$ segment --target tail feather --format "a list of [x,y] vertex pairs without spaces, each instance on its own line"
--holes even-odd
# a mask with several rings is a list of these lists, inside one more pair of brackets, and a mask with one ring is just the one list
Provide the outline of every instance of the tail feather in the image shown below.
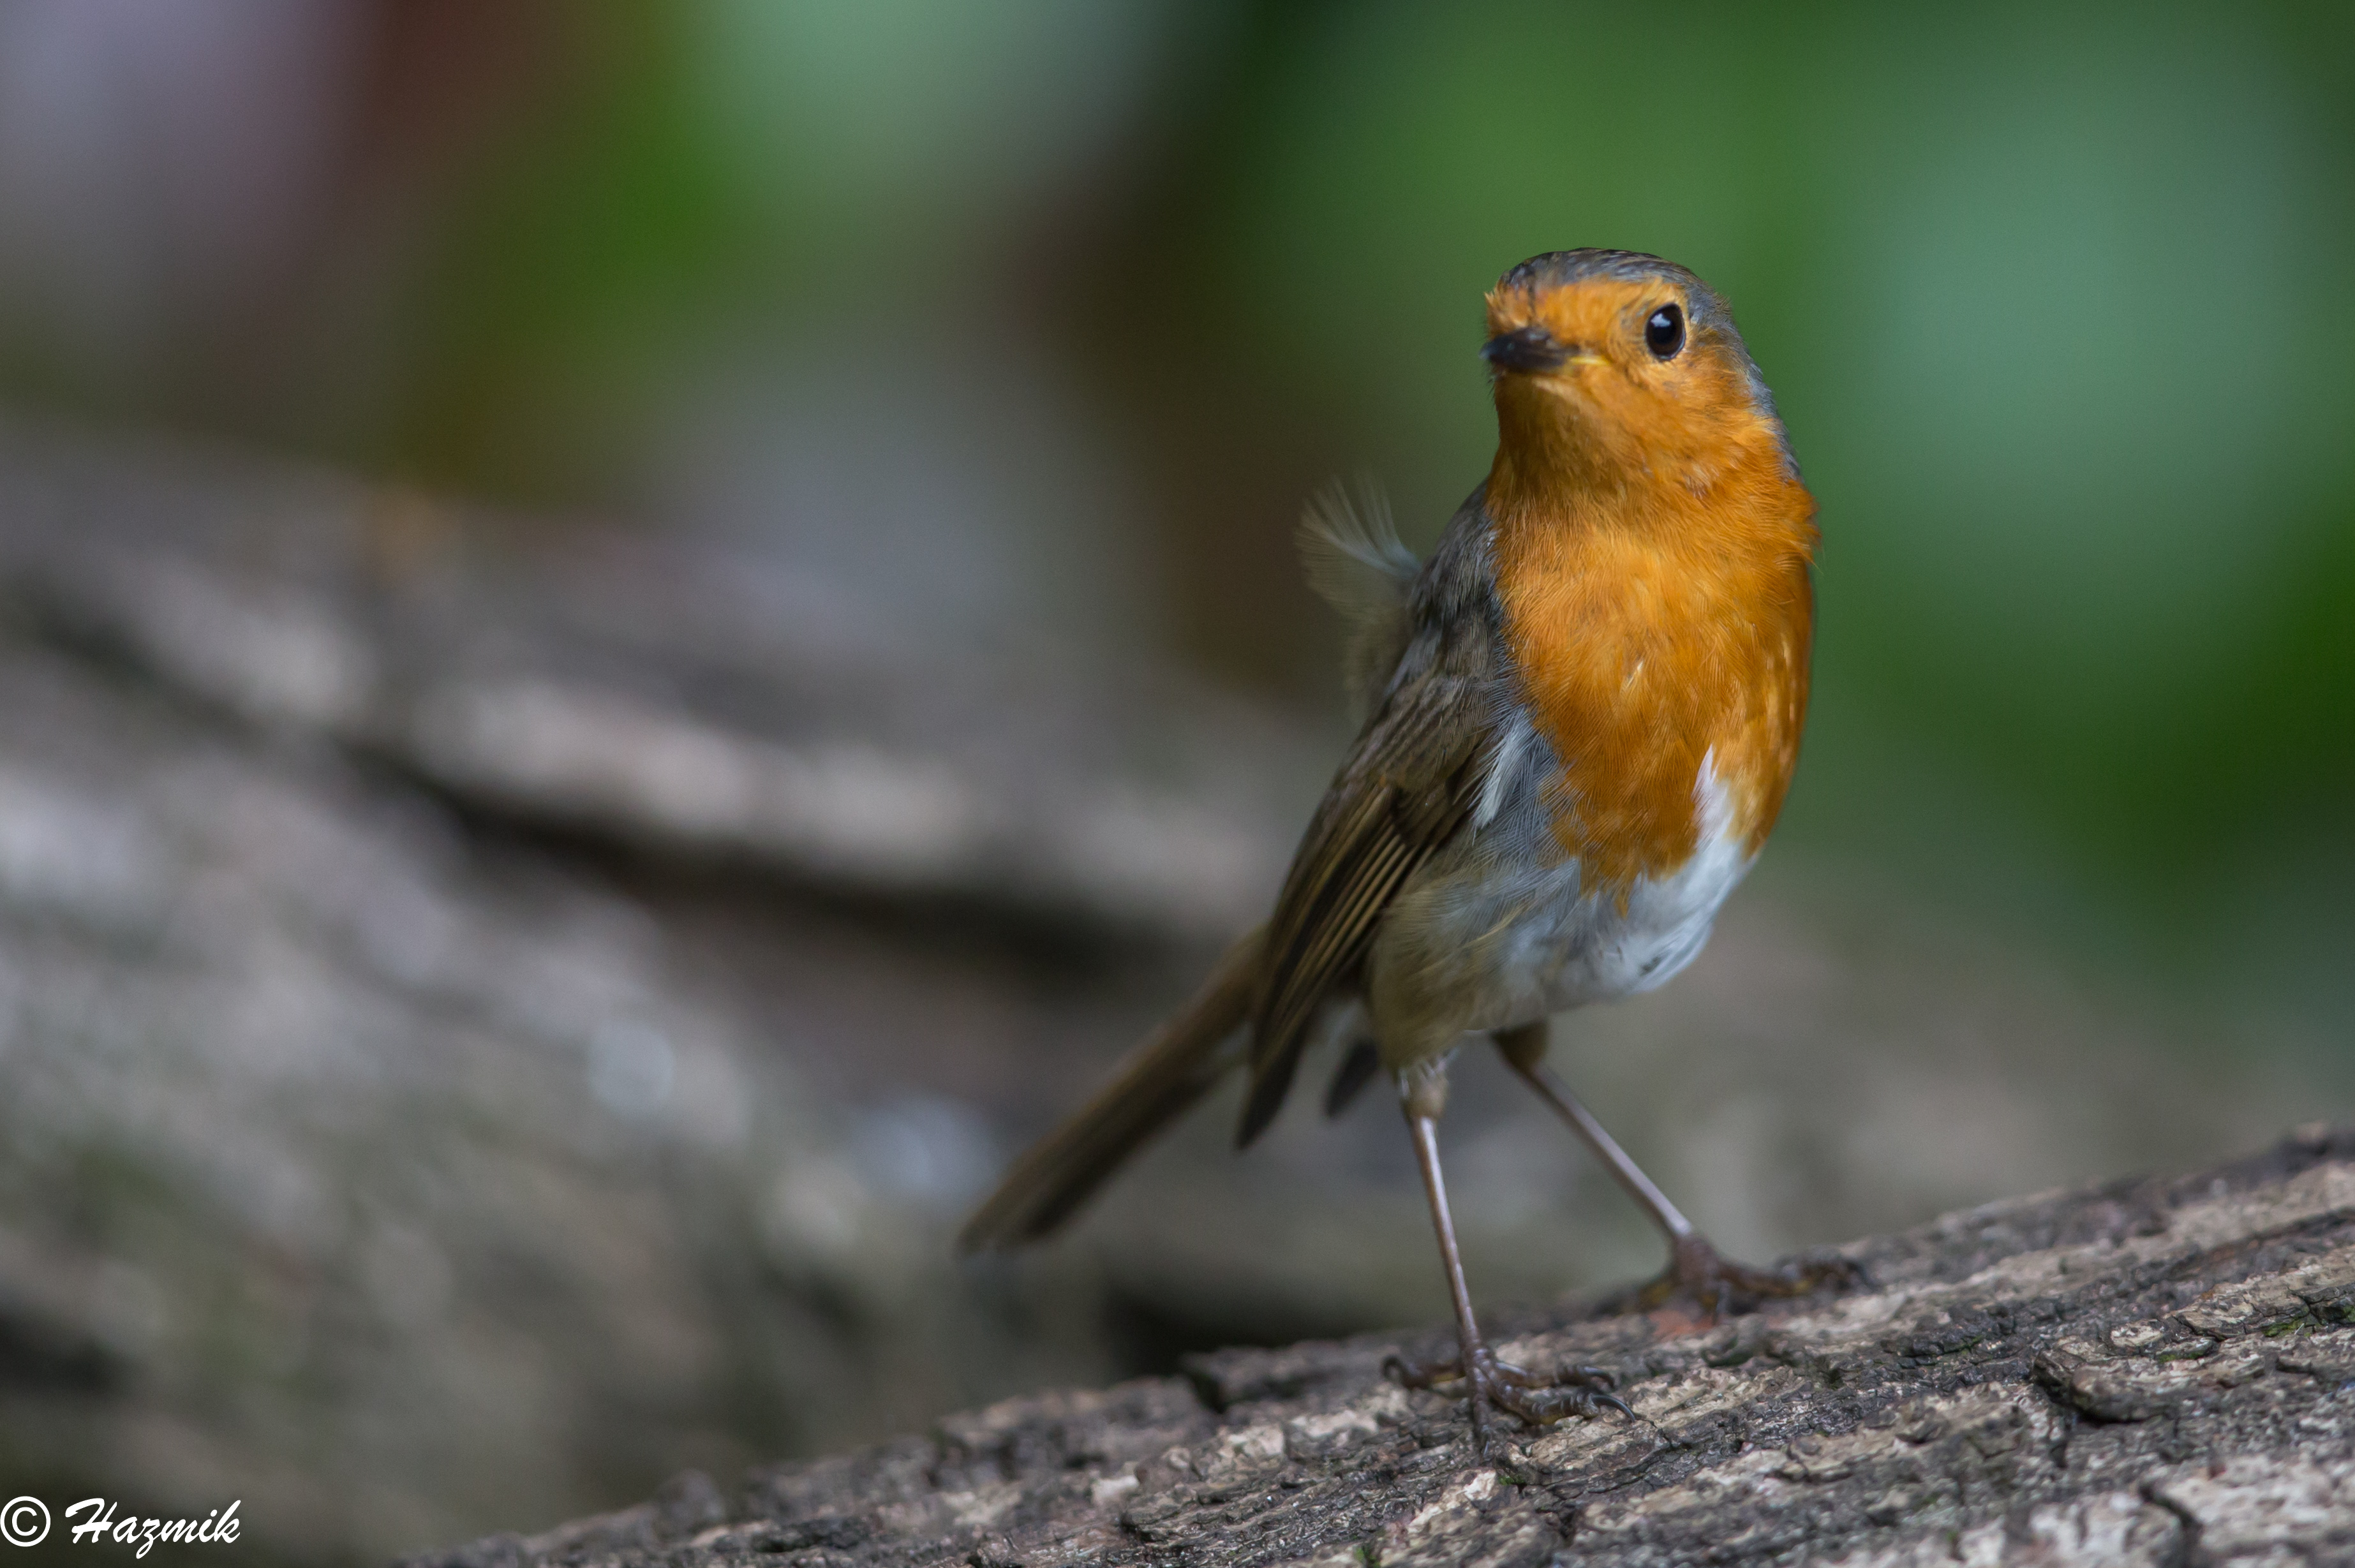
[[1231,947],[1195,996],[1124,1061],[1112,1080],[1082,1108],[1019,1157],[995,1191],[969,1218],[957,1241],[961,1252],[1008,1249],[1041,1238],[1060,1225],[1151,1136],[1202,1098],[1226,1073],[1243,1065],[1248,1052],[1235,1038],[1254,1001],[1263,932],[1257,928]]

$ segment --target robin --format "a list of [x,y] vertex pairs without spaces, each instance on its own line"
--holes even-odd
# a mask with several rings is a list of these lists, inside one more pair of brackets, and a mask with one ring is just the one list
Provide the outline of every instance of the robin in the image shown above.
[[1596,1153],[1666,1236],[1671,1261],[1639,1303],[1694,1297],[1710,1315],[1825,1284],[1828,1272],[1762,1272],[1722,1259],[1543,1061],[1550,1014],[1661,987],[1693,960],[1776,819],[1796,760],[1809,684],[1815,507],[1768,389],[1721,300],[1688,270],[1646,254],[1593,249],[1543,254],[1511,269],[1487,295],[1486,343],[1500,436],[1493,465],[1419,568],[1378,508],[1313,507],[1307,531],[1312,574],[1356,623],[1349,664],[1369,711],[1355,743],[1310,823],[1270,919],[1230,948],[1197,995],[1135,1052],[1094,1099],[1020,1157],[961,1234],[964,1249],[1011,1246],[1047,1234],[1147,1138],[1235,1070],[1249,1073],[1238,1145],[1252,1144],[1280,1109],[1307,1044],[1338,1031],[1350,1040],[1326,1099],[1336,1113],[1379,1071],[1395,1084],[1418,1159],[1455,1311],[1461,1354],[1450,1362],[1390,1365],[1410,1386],[1462,1383],[1478,1447],[1497,1408],[1531,1424],[1627,1408],[1597,1368],[1540,1375],[1497,1360],[1482,1338],[1465,1283],[1443,1179],[1437,1134],[1453,1054],[1480,1033]]

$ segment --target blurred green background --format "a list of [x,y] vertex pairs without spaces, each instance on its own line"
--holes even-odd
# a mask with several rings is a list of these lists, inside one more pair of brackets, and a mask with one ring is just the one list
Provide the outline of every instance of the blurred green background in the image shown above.
[[1819,698],[1785,838],[2041,929],[2067,950],[2348,1018],[2355,749],[2355,16],[2342,5],[1637,10],[1556,5],[1376,5],[715,0],[663,5],[412,3],[14,5],[0,11],[0,385],[16,404],[229,433],[413,483],[512,503],[741,529],[929,634],[1181,656],[1242,688],[1327,702],[1332,634],[1290,564],[1289,526],[1303,493],[1332,471],[1371,470],[1425,540],[1484,469],[1492,432],[1475,344],[1482,287],[1514,260],[1576,243],[1647,249],[1691,264],[1730,296],[1780,398],[1824,515]]
[[[1334,474],[1372,474],[1423,546],[1486,471],[1494,434],[1478,348],[1483,290],[1528,254],[1583,244],[1654,251],[1693,267],[1732,302],[1823,507],[1817,690],[1799,778],[1742,933],[1643,1021],[1593,1022],[1581,1068],[1674,1123],[1701,1074],[1612,1057],[1614,1040],[1813,1027],[1785,997],[1816,937],[1774,946],[1788,909],[1860,912],[1839,935],[1869,971],[1885,910],[1952,933],[1950,977],[2061,976],[2073,1001],[2023,1000],[2018,1054],[2109,1027],[2164,1048],[2136,1068],[2194,1097],[2249,1062],[2254,1115],[2347,1115],[2355,991],[2355,9],[2343,5],[1697,7],[953,0],[0,0],[0,406],[56,425],[188,433],[491,507],[538,551],[608,525],[709,538],[826,590],[779,605],[940,655],[976,649],[1082,675],[1177,664],[1339,747],[1338,629],[1301,581],[1292,536],[1303,498]],[[1860,1224],[2041,1179],[2019,1143],[2078,1120],[2071,1078],[1859,1121],[1880,1167],[1938,1167]],[[1114,1051],[1161,991],[1139,982],[1050,1042],[1026,1021],[929,1090],[964,1102],[987,1164]],[[951,1367],[901,1403],[792,1425],[730,1369],[739,1449],[832,1445],[1039,1379],[1164,1370],[1184,1336],[1146,1355]],[[642,1495],[659,1466],[639,1456],[502,1515],[506,1496],[352,1530],[347,1557]],[[2007,1012],[1889,965],[1906,1013],[1952,1009],[1905,1039],[1968,1075]],[[1775,1169],[1783,1148],[1733,1104],[1676,1173],[1737,1217],[1749,1200],[1710,1170]],[[1356,1328],[1442,1306],[1420,1231],[1398,1243],[1415,1290],[1337,1318],[1206,1320],[1191,1335]],[[840,1026],[867,1053],[843,1097],[874,1096],[912,1048]],[[1359,1173],[1305,1134],[1249,1179]],[[1497,1144],[1495,1191],[1536,1190],[1523,1144]],[[946,1275],[946,1209],[906,1249]],[[66,1213],[78,1195],[30,1182],[23,1211]],[[2221,1156],[2156,1122],[2147,1149]],[[2115,1146],[2094,1139],[2052,1167],[2073,1179]],[[2041,1124],[1990,1110],[2042,1093],[2058,1108]],[[1775,1211],[1734,1238],[1802,1236]],[[1651,1255],[1636,1234],[1591,1270]],[[2087,1043],[2088,1078],[2127,1058]],[[888,997],[893,970],[843,980]]]

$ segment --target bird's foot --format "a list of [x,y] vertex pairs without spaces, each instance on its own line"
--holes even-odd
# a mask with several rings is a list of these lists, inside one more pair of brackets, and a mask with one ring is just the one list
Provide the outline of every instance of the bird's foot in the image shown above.
[[1706,1322],[1753,1310],[1765,1300],[1802,1296],[1828,1286],[1844,1290],[1868,1284],[1864,1269],[1851,1259],[1835,1256],[1793,1263],[1767,1271],[1722,1257],[1708,1241],[1695,1234],[1674,1244],[1669,1265],[1662,1275],[1614,1305],[1620,1310],[1650,1311],[1675,1302],[1689,1302],[1700,1308]]
[[1386,1359],[1383,1370],[1388,1378],[1407,1389],[1433,1389],[1444,1384],[1465,1384],[1476,1446],[1484,1456],[1488,1450],[1488,1412],[1506,1411],[1534,1429],[1573,1415],[1592,1419],[1608,1409],[1633,1420],[1632,1408],[1615,1393],[1615,1378],[1604,1368],[1579,1365],[1542,1374],[1498,1359],[1483,1345],[1469,1355],[1428,1362],[1412,1361],[1394,1354]]

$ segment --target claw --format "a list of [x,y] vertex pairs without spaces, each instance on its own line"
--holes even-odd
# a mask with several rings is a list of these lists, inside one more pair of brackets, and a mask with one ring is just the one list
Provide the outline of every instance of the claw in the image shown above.
[[1465,1383],[1476,1444],[1484,1454],[1487,1448],[1486,1413],[1490,1407],[1509,1413],[1534,1429],[1571,1417],[1593,1418],[1609,1409],[1632,1421],[1633,1409],[1615,1393],[1615,1377],[1604,1368],[1578,1365],[1541,1373],[1476,1351],[1468,1378],[1462,1356],[1430,1361],[1411,1361],[1396,1353],[1385,1358],[1383,1375],[1408,1389],[1433,1389],[1449,1383]]
[[1869,1284],[1865,1270],[1852,1259],[1836,1256],[1765,1271],[1722,1257],[1710,1243],[1698,1236],[1689,1236],[1675,1244],[1668,1270],[1633,1295],[1633,1309],[1646,1312],[1680,1297],[1700,1306],[1708,1323],[1753,1309],[1764,1300],[1798,1297],[1828,1286],[1847,1291]]
[[1565,1385],[1526,1390],[1509,1388],[1495,1395],[1497,1404],[1534,1427],[1540,1427],[1573,1415],[1592,1419],[1609,1408],[1629,1421],[1635,1419],[1632,1408],[1615,1393],[1585,1387]]
[[1428,1361],[1410,1361],[1396,1352],[1385,1357],[1382,1369],[1384,1377],[1404,1388],[1415,1390],[1429,1390],[1443,1382],[1458,1381],[1462,1377],[1460,1359]]

